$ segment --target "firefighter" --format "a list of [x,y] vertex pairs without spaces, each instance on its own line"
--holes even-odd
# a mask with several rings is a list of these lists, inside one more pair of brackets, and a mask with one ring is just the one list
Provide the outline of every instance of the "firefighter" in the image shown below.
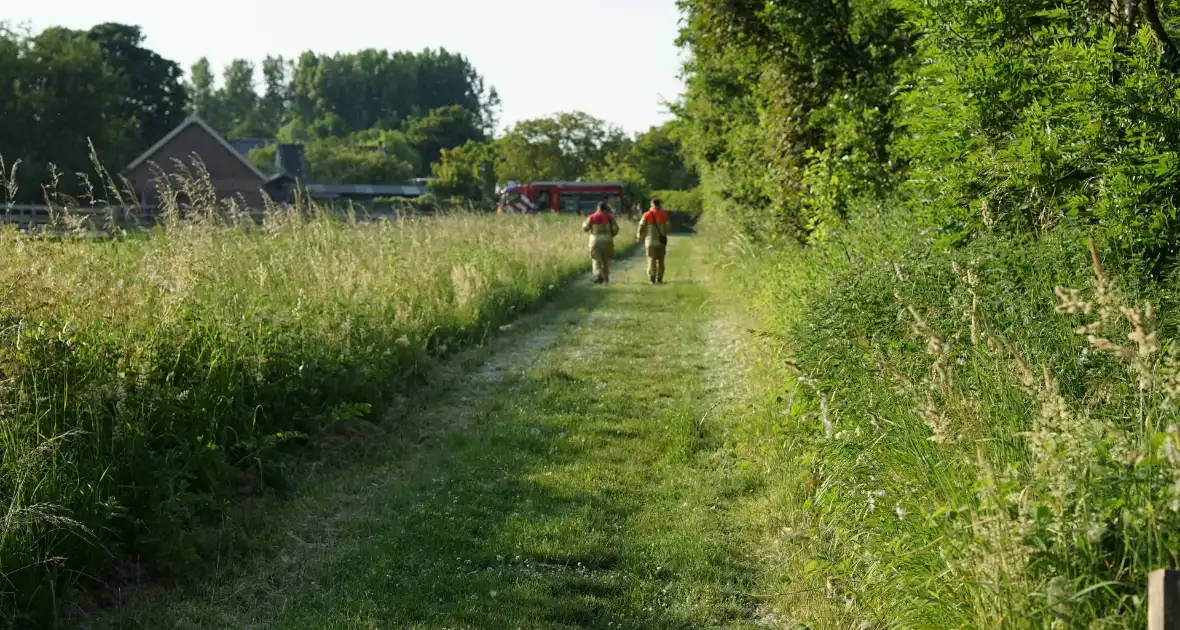
[[651,202],[651,209],[644,213],[638,226],[636,242],[644,241],[648,265],[647,269],[651,285],[664,283],[666,250],[669,231],[668,214],[662,208],[662,201],[654,198]]
[[613,238],[619,233],[619,227],[615,219],[610,213],[610,208],[607,203],[602,202],[597,205],[596,212],[587,218],[582,227],[583,231],[590,233],[589,246],[593,272],[595,276],[594,284],[604,284],[609,283],[610,273],[610,264],[613,260],[614,248]]

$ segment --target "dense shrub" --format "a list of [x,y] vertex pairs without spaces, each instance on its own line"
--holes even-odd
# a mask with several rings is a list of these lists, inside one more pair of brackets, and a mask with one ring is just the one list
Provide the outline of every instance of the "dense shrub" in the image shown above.
[[922,33],[919,48],[920,63],[903,96],[900,122],[909,132],[897,145],[913,169],[909,180],[915,207],[927,212],[929,221],[956,242],[987,229],[1030,232],[1047,230],[1066,222],[1097,223],[1105,233],[1110,251],[1129,263],[1145,262],[1149,271],[1159,271],[1174,260],[1179,226],[1176,221],[1177,143],[1180,139],[1180,99],[1175,92],[1176,72],[1146,23],[1111,22],[1109,11],[1084,0],[1024,0],[1002,4],[957,0],[953,2],[913,3],[906,10]]
[[912,34],[903,24],[903,14],[889,3],[840,0],[734,3],[723,0],[684,0],[680,4],[687,13],[680,40],[692,53],[685,67],[687,92],[678,110],[682,120],[679,134],[709,196],[728,203],[730,217],[746,233],[768,241],[783,238],[804,241],[820,237],[846,217],[850,206],[863,196],[878,193],[890,183],[895,167],[888,152],[893,133],[899,68],[907,67]]
[[1039,232],[1067,223],[1099,225],[1119,265],[1142,266],[1147,273],[1162,273],[1175,261],[1178,230],[1175,199],[1180,102],[1176,92],[1177,54],[1167,30],[1178,3],[1135,0],[1113,3],[1088,0],[901,0],[891,3],[844,0],[732,3],[715,0],[684,0],[687,18],[681,39],[690,49],[681,136],[702,173],[708,197],[728,201],[733,225],[762,240],[791,235],[804,242],[821,239],[866,198],[879,200],[899,190],[927,225],[942,233],[940,244],[955,246],[988,230]]

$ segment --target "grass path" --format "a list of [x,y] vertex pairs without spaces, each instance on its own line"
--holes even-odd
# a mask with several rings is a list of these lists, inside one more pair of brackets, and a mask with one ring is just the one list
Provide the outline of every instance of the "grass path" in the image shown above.
[[506,332],[438,398],[408,413],[407,432],[373,456],[323,480],[274,516],[272,549],[211,585],[135,598],[110,625],[129,628],[416,628],[427,629],[490,628],[752,628],[751,570],[743,564],[742,540],[731,523],[730,507],[753,489],[748,477],[727,461],[710,417],[731,377],[735,328],[713,300],[703,244],[684,238],[672,242],[667,286],[648,286],[639,256],[625,261],[609,288],[579,285],[556,303]]

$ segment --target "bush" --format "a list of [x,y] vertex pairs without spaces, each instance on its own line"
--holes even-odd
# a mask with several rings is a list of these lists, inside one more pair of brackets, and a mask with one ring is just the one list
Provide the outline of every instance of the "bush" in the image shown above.
[[312,178],[315,182],[338,184],[395,184],[407,181],[417,172],[414,163],[395,153],[386,154],[371,147],[357,145],[345,140],[327,138],[314,141],[306,146],[306,162]]

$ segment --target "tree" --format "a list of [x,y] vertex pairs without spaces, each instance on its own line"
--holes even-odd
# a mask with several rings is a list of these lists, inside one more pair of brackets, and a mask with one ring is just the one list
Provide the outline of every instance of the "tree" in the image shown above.
[[497,132],[502,111],[502,104],[498,92],[495,87],[491,87],[488,92],[482,105],[482,115],[483,131],[487,137],[493,137]]
[[[806,241],[824,225],[845,215],[850,200],[870,195],[888,184],[897,164],[888,158],[894,130],[892,117],[899,79],[898,64],[909,61],[914,41],[900,6],[909,1],[879,2],[868,0],[784,0],[776,2],[734,2],[730,0],[680,0],[685,17],[679,42],[692,53],[685,67],[686,95],[675,111],[685,124],[681,135],[692,159],[717,193],[733,200],[740,223],[755,235],[783,235]],[[953,0],[930,3],[912,0],[933,12],[948,11],[955,5],[972,4],[981,22],[1004,13],[995,3]]]
[[440,159],[442,150],[464,146],[468,141],[481,141],[485,138],[478,115],[459,105],[449,105],[431,110],[426,117],[411,120],[407,125],[405,137],[420,155],[424,166],[423,173],[428,172],[431,165]]
[[[645,179],[643,173],[630,162],[620,155],[609,155],[603,164],[593,166],[587,174],[587,178],[600,181],[620,181],[624,183],[624,195],[629,203],[641,203],[651,198],[652,187]],[[619,211],[627,211],[629,208],[620,208]]]
[[421,116],[432,110],[449,105],[456,105],[462,107],[478,117],[483,111],[484,80],[471,64],[463,55],[451,53],[445,49],[433,50],[427,49],[414,56],[413,62],[416,72],[419,100],[412,114]]
[[235,59],[224,69],[222,85],[216,95],[225,117],[224,121],[220,121],[225,127],[218,127],[218,131],[234,137],[248,137],[263,136],[273,133],[273,129],[268,131],[259,109],[259,98],[256,89],[253,64],[247,60]]
[[307,128],[310,134],[315,138],[321,139],[334,138],[341,138],[347,135],[350,131],[348,124],[344,119],[335,113],[330,112],[317,119]]
[[87,33],[88,38],[99,46],[104,60],[116,77],[126,84],[121,92],[130,96],[120,101],[120,117],[131,123],[126,149],[129,154],[121,157],[129,159],[162,138],[183,120],[188,104],[188,95],[182,80],[183,74],[179,65],[142,46],[144,37],[139,27],[105,22],[92,28]]
[[409,119],[427,116],[431,110],[455,104],[469,111],[485,125],[484,110],[489,106],[490,96],[485,97],[483,79],[463,56],[440,50],[426,50],[419,53],[367,49],[353,53],[330,55],[318,55],[308,52],[300,56],[293,70],[290,95],[293,113],[310,124],[330,114],[338,116],[349,133],[374,128],[401,129]]
[[297,118],[282,126],[276,133],[276,138],[281,142],[289,144],[305,144],[314,140],[315,136],[302,119]]
[[686,190],[697,186],[698,179],[694,171],[687,166],[679,140],[673,136],[672,122],[658,127],[652,127],[648,132],[638,135],[627,159],[641,175],[642,179],[652,188],[662,190]]
[[313,181],[337,184],[394,184],[403,183],[415,174],[415,165],[398,157],[385,154],[378,150],[356,146],[339,139],[330,138],[316,141],[306,146],[305,153],[306,165]]
[[[5,30],[0,51],[0,93],[5,92],[3,123],[0,127],[0,143],[8,166],[19,160],[17,199],[36,202],[44,198],[43,186],[64,194],[86,192],[74,184],[73,173],[93,173],[88,142],[92,143],[100,159],[111,153],[114,160],[120,159],[128,124],[122,117],[124,104],[132,96],[126,92],[127,82],[115,74],[105,60],[100,46],[82,33],[62,28],[49,28],[34,36],[21,36]],[[49,168],[50,162],[63,177],[55,185]]]
[[291,64],[281,57],[267,56],[262,63],[264,93],[259,104],[259,118],[262,126],[270,130],[267,135],[275,134],[287,121],[288,115],[291,104],[291,91],[288,74],[291,70]]
[[523,121],[513,126],[500,141],[498,172],[504,178],[517,181],[554,180],[573,180],[583,177],[591,167],[605,164],[607,156],[629,150],[631,142],[620,129],[582,112],[561,113],[552,117]]
[[207,58],[203,57],[191,66],[187,89],[191,98],[191,110],[216,128],[222,123],[222,118],[216,91],[216,77]]
[[442,150],[440,160],[432,165],[432,172],[435,179],[429,183],[431,192],[441,198],[458,198],[481,204],[489,204],[495,199],[497,178],[496,167],[496,148],[494,144],[485,142],[469,141],[461,147]]
[[262,147],[255,147],[250,149],[247,154],[247,159],[256,166],[259,170],[268,175],[273,175],[278,174],[280,170],[276,163],[276,159],[278,144],[272,143]]
[[419,153],[411,144],[405,135],[398,131],[375,128],[352,134],[347,137],[347,142],[355,146],[379,151],[399,161],[411,164],[414,168],[414,173],[422,173],[423,159]]

